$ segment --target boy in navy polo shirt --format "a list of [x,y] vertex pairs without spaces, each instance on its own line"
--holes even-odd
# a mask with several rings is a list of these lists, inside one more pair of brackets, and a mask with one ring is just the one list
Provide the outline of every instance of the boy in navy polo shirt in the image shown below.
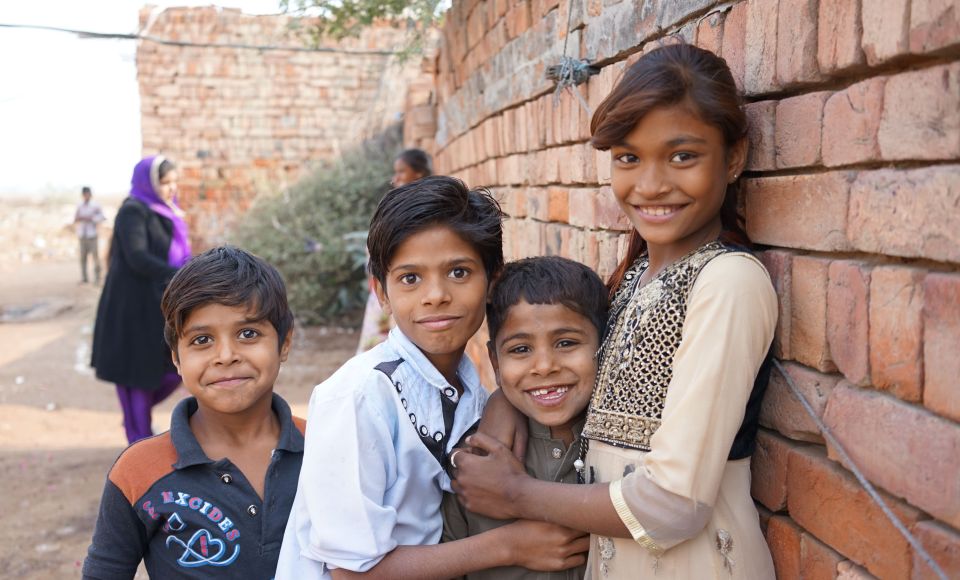
[[305,422],[292,416],[288,404],[272,391],[282,362],[287,359],[294,325],[281,275],[263,260],[234,247],[219,247],[193,258],[173,278],[162,299],[166,339],[187,390],[193,395],[176,405],[168,432],[134,443],[121,454],[108,475],[92,543],[82,570],[84,579],[132,579],[142,559],[151,578],[222,578],[269,579],[274,577],[281,542],[302,464]]
[[487,396],[463,348],[483,322],[488,285],[503,267],[501,210],[488,192],[468,189],[459,179],[434,175],[392,190],[382,199],[372,219],[367,242],[376,293],[386,313],[393,315],[397,325],[384,342],[352,359],[316,388],[311,398],[303,468],[278,565],[277,580],[340,580],[366,575],[372,578],[448,579],[481,569],[511,565],[547,570],[567,568],[582,564],[590,541],[583,533],[541,522],[518,521],[462,540],[441,544],[441,493],[452,489],[446,469],[453,446],[479,418]]

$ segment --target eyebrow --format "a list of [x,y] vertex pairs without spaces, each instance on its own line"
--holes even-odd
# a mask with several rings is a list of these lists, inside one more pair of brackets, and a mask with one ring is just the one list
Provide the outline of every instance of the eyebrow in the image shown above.
[[[707,140],[693,135],[686,134],[682,134],[671,139],[665,142],[665,146],[670,147],[674,147],[687,144],[707,144]],[[613,147],[617,147],[629,149],[635,148],[631,144],[624,140]]]
[[[577,328],[569,328],[565,327],[565,328],[554,329],[550,334],[554,336],[566,334],[573,334],[584,335],[588,334],[584,330]],[[531,337],[533,333],[525,332],[519,332],[503,338],[499,343],[498,347],[512,340],[523,339],[527,339]]]
[[[203,332],[208,331],[211,327],[208,325],[194,325],[189,327],[185,327],[182,331],[182,335],[184,335],[195,332]],[[263,318],[253,319],[248,318],[241,321],[239,325],[256,324],[262,323],[267,319]]]
[[[441,267],[450,267],[465,264],[478,264],[479,262],[473,258],[465,257],[458,257],[441,264]],[[400,264],[389,269],[389,271],[402,270],[416,270],[424,267],[424,264]]]
[[681,135],[666,142],[667,147],[674,147],[679,145],[688,144],[706,144],[708,141],[702,138],[691,135]]

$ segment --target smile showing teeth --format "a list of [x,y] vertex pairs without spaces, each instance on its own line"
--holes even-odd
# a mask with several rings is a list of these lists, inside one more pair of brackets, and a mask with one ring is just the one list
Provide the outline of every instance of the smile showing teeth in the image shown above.
[[527,393],[534,397],[534,398],[546,400],[554,400],[563,397],[570,388],[569,386],[558,386],[556,387],[549,387],[532,390]]
[[683,206],[671,205],[669,206],[640,206],[637,208],[638,212],[644,215],[655,217],[666,216],[678,211]]

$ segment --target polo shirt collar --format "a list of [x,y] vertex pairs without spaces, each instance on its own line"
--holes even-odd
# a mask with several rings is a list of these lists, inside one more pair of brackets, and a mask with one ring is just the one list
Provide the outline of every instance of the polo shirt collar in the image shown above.
[[[389,332],[388,341],[391,346],[405,362],[409,363],[426,382],[442,392],[446,388],[450,387],[449,383],[423,353],[399,328],[395,327]],[[481,388],[479,374],[468,356],[463,355],[458,366],[457,373],[465,390],[474,391]]]
[[[195,465],[215,462],[206,455],[189,426],[189,418],[198,408],[196,397],[187,397],[180,401],[172,412],[170,433],[171,439],[178,456],[177,462],[173,465],[174,469],[181,469]],[[294,453],[304,452],[304,438],[292,420],[292,415],[289,405],[277,394],[273,392],[271,406],[277,416],[280,424],[280,434],[277,449]]]

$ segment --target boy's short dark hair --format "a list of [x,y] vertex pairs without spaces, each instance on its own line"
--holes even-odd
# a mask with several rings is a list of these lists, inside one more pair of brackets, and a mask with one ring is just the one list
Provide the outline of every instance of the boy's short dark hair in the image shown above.
[[165,322],[164,336],[170,349],[176,353],[178,340],[186,320],[194,309],[210,304],[219,304],[227,306],[248,306],[255,311],[253,319],[270,321],[277,333],[279,350],[294,322],[293,315],[288,306],[285,284],[279,272],[266,261],[243,250],[232,246],[222,246],[214,248],[192,258],[173,277],[162,297],[161,307]]
[[83,186],[81,192],[83,194],[91,194],[91,188],[88,186]]
[[493,280],[503,267],[502,236],[502,212],[497,202],[488,191],[481,189],[471,190],[459,179],[446,176],[430,176],[392,190],[381,200],[371,220],[367,243],[370,259],[370,272],[384,286],[390,262],[399,246],[410,236],[433,226],[441,225],[449,228],[474,247],[481,257],[489,281]]
[[602,341],[606,325],[609,307],[606,288],[600,277],[590,268],[576,261],[556,256],[542,256],[517,260],[506,264],[491,290],[490,300],[487,306],[487,322],[490,339],[494,341],[506,318],[510,308],[522,301],[537,305],[560,304],[590,320],[597,330],[598,336]]

